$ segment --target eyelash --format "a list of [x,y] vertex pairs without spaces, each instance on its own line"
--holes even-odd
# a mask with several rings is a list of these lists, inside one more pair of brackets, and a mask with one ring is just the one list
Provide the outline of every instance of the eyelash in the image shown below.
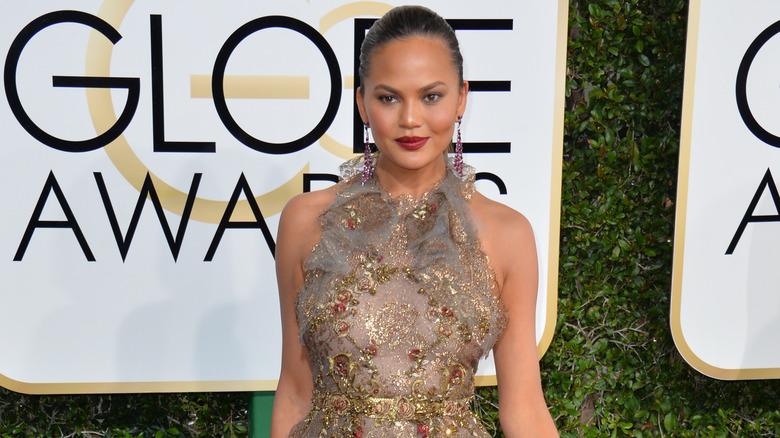
[[[434,103],[440,99],[443,95],[436,93],[431,93],[423,96],[422,100],[426,103]],[[378,96],[378,100],[382,103],[386,103],[387,104],[392,103],[397,101],[396,96],[386,95]]]

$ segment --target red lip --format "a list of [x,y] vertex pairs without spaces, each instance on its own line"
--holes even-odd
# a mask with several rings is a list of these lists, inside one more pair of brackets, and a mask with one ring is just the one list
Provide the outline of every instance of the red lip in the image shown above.
[[427,137],[413,137],[405,136],[394,139],[402,148],[412,151],[419,149],[423,147],[427,142],[429,138]]

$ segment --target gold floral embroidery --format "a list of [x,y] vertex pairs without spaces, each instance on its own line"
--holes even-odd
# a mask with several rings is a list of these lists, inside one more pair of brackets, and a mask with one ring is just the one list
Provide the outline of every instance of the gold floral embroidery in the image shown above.
[[422,204],[422,205],[412,212],[412,217],[421,220],[425,220],[429,214],[433,214],[438,210],[435,204],[427,204]]
[[324,393],[315,389],[313,396],[313,411],[334,411],[339,414],[355,414],[381,420],[393,422],[398,421],[413,421],[422,422],[434,416],[460,417],[469,413],[469,407],[473,397],[444,399],[430,398],[422,396],[416,397],[364,397],[358,398],[340,394]]
[[449,173],[435,188],[420,199],[390,197],[372,180],[361,186],[359,178],[340,182],[335,202],[321,215],[322,238],[304,263],[304,284],[296,303],[302,341],[309,351],[314,379],[314,393],[310,414],[292,430],[291,437],[403,437],[434,438],[442,436],[488,437],[468,406],[473,395],[474,375],[479,358],[491,349],[506,322],[495,288],[495,279],[472,222],[468,203],[474,186]]

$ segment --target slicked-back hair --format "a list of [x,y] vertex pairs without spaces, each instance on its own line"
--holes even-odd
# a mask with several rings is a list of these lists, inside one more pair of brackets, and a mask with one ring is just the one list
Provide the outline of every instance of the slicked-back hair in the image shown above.
[[376,50],[391,42],[417,37],[423,37],[437,39],[443,42],[449,51],[453,67],[456,71],[459,79],[459,83],[463,83],[463,59],[455,33],[451,26],[439,15],[433,11],[423,6],[399,6],[392,9],[371,26],[361,46],[359,73],[360,83],[364,84],[370,68],[371,58]]

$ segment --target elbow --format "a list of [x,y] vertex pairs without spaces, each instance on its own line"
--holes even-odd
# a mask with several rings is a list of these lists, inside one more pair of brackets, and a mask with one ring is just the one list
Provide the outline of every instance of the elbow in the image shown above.
[[502,431],[506,437],[520,437],[521,428],[519,424],[519,420],[518,416],[510,413],[505,410],[499,409],[499,422],[501,426]]
[[526,410],[503,409],[499,406],[499,421],[505,436],[509,438],[526,437],[543,438],[557,438],[559,435],[550,415],[546,408],[542,411],[537,411],[530,407]]

